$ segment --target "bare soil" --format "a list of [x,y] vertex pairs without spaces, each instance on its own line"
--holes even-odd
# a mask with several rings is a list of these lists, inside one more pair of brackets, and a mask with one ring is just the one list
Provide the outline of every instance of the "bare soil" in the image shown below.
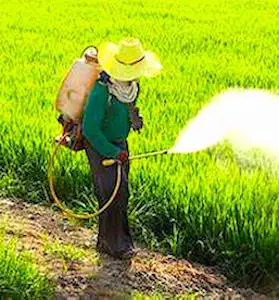
[[34,262],[42,272],[46,274],[56,286],[55,299],[131,299],[133,294],[138,291],[147,295],[159,292],[167,299],[172,299],[176,296],[188,293],[196,294],[196,299],[267,299],[269,297],[255,293],[252,289],[240,289],[235,287],[221,274],[214,269],[203,266],[183,260],[153,252],[143,248],[137,248],[137,255],[129,261],[116,260],[108,256],[100,255],[95,251],[96,235],[96,230],[86,228],[75,222],[67,219],[63,214],[56,212],[50,208],[38,205],[32,205],[22,201],[13,199],[1,199],[0,204],[0,226],[5,227],[7,240],[15,236],[18,240],[17,247],[19,251],[29,251],[34,258]]

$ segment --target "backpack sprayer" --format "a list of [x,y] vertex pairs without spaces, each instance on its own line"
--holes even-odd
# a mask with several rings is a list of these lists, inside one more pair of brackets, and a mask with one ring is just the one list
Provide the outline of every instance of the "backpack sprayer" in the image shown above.
[[[65,207],[56,194],[54,186],[54,173],[53,175],[54,160],[61,145],[66,147],[76,152],[85,149],[85,142],[82,136],[81,129],[81,121],[83,109],[88,95],[99,75],[99,66],[97,58],[97,48],[94,46],[89,46],[83,50],[81,57],[75,60],[72,65],[61,84],[55,103],[56,110],[63,114],[58,117],[58,121],[63,127],[63,133],[56,138],[56,145],[50,159],[48,169],[48,174],[51,194],[56,205],[65,213],[70,216],[81,219],[87,219],[92,218],[96,215],[100,214],[105,208],[94,214],[86,214],[78,215]],[[120,185],[117,180],[116,189]],[[112,197],[115,197],[114,192]]]
[[[56,194],[54,186],[54,176],[53,171],[54,165],[54,161],[60,147],[60,146],[64,146],[73,151],[77,151],[84,150],[87,142],[83,138],[81,131],[81,122],[83,110],[86,103],[89,92],[93,87],[100,73],[100,69],[97,58],[97,48],[94,46],[90,46],[83,50],[82,56],[74,61],[70,69],[63,80],[57,96],[55,104],[56,110],[63,114],[58,117],[58,121],[63,127],[63,134],[56,138],[56,145],[50,159],[48,169],[48,174],[51,194],[55,203],[63,212],[72,217],[79,219],[90,219],[96,217],[109,207],[115,198],[121,183],[121,164],[118,160],[112,159],[106,159],[102,161],[103,166],[108,167],[116,163],[118,164],[117,169],[117,177],[114,189],[110,198],[102,208],[94,213],[90,214],[77,214],[64,206]],[[168,150],[164,150],[160,151],[128,157],[129,160],[145,158],[158,155],[169,154]]]

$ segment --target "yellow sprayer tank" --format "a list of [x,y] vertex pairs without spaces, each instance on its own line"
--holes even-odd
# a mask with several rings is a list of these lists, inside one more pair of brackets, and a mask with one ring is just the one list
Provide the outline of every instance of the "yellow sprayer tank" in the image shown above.
[[56,109],[62,113],[66,117],[78,122],[81,119],[84,106],[87,100],[88,94],[93,86],[99,74],[99,67],[97,59],[97,51],[95,47],[88,47],[85,51],[82,57],[74,61],[70,69],[64,79],[58,93],[56,100]]

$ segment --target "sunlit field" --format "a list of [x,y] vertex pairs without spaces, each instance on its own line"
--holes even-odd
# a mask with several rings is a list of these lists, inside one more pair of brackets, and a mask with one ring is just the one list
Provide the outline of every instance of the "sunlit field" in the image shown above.
[[[1,3],[0,86],[0,197],[16,196],[35,203],[51,203],[47,177],[47,164],[54,145],[54,139],[61,131],[53,104],[62,79],[75,58],[79,57],[85,47],[92,44],[97,46],[104,41],[118,42],[122,37],[132,36],[141,39],[144,48],[157,52],[164,66],[161,75],[152,79],[141,79],[141,92],[138,104],[144,119],[144,128],[140,134],[132,132],[129,137],[131,155],[170,148],[183,128],[213,96],[230,87],[242,87],[257,88],[273,91],[279,89],[278,42],[278,2],[274,0],[251,1],[197,0],[93,1],[58,0],[54,2],[44,1],[24,1],[12,0]],[[266,169],[245,166],[236,159],[229,145],[219,144],[208,149],[190,154],[176,154],[139,160],[131,162],[131,182],[130,221],[135,237],[153,249],[162,249],[169,253],[207,264],[222,266],[232,278],[257,284],[270,275],[276,275],[279,271],[279,180]],[[84,153],[75,154],[64,149],[59,156],[55,170],[57,192],[67,205],[78,212],[95,210],[96,204],[93,198],[88,164]]]

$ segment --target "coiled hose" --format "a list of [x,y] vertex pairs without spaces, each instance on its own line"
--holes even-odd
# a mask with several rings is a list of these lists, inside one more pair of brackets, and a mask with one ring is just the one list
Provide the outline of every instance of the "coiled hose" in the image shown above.
[[85,220],[94,218],[99,215],[107,209],[112,203],[113,202],[120,187],[121,181],[121,168],[122,168],[120,163],[117,163],[117,177],[115,187],[109,200],[97,211],[93,213],[89,214],[90,213],[78,214],[74,213],[73,211],[69,209],[63,204],[62,203],[58,197],[55,191],[54,182],[54,176],[53,172],[54,166],[54,160],[57,154],[62,142],[68,135],[67,133],[62,136],[60,140],[57,144],[50,158],[48,168],[48,175],[51,194],[55,204],[67,215],[74,218],[79,219],[83,219]]

